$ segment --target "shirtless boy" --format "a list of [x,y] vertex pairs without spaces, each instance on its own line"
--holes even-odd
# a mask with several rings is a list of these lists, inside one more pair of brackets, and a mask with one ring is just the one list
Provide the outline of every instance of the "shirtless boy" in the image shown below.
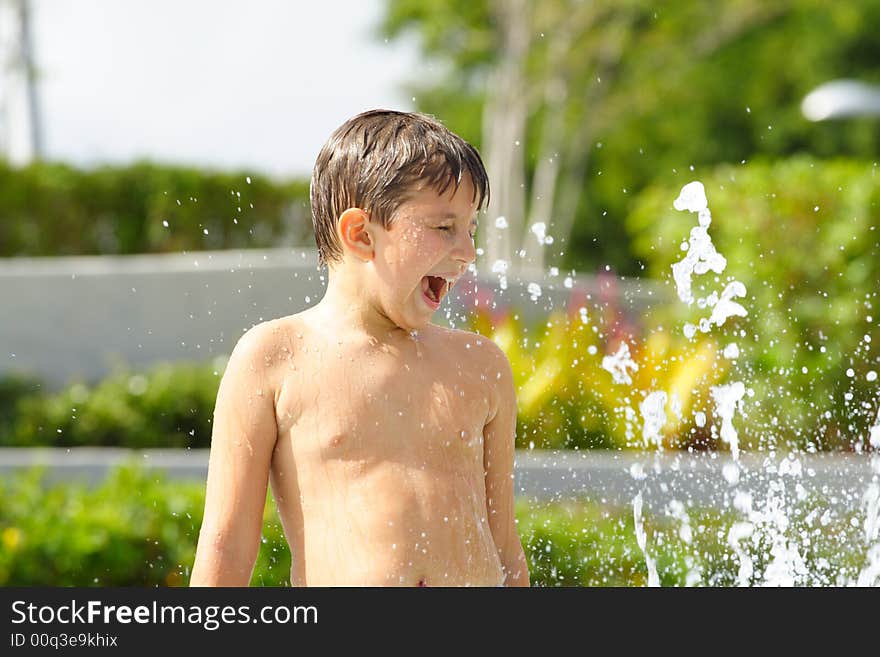
[[222,378],[216,401],[204,513],[190,585],[248,586],[258,552],[267,487],[269,482],[292,556],[290,580],[292,586],[529,586],[529,572],[514,520],[513,470],[516,398],[510,365],[504,353],[489,338],[429,323],[444,297],[474,260],[475,215],[490,194],[487,175],[476,149],[433,119],[420,114],[375,110],[356,116],[337,129],[319,153],[310,186],[313,219],[320,263],[328,265],[328,287],[322,301],[300,313],[255,325],[237,341]]

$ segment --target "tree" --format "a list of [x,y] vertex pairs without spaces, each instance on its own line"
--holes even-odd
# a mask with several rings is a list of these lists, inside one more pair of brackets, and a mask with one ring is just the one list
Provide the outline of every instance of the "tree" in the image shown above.
[[0,21],[8,22],[11,28],[6,31],[6,41],[0,44],[0,59],[3,65],[4,85],[2,104],[3,149],[7,158],[15,165],[25,165],[42,157],[43,145],[41,118],[37,88],[37,78],[34,54],[30,0],[1,0],[0,5]]
[[[415,32],[426,60],[439,64],[439,75],[424,77],[411,87],[421,110],[433,113],[481,148],[494,187],[488,220],[479,230],[483,268],[491,268],[497,260],[507,261],[514,272],[550,265],[596,267],[606,261],[627,274],[640,271],[623,224],[632,197],[652,180],[688,167],[742,161],[760,153],[783,156],[806,149],[829,154],[848,148],[864,152],[877,146],[876,124],[814,126],[800,116],[800,100],[815,85],[833,77],[879,77],[880,49],[871,29],[880,19],[880,0],[825,3],[818,0],[728,0],[703,3],[652,3],[640,0],[389,0],[381,29],[386,38]],[[553,241],[539,240],[542,224]]]

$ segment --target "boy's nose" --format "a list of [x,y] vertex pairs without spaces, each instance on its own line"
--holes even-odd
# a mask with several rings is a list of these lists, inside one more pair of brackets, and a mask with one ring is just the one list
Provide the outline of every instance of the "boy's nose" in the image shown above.
[[455,259],[460,261],[467,265],[475,261],[476,253],[474,241],[467,232],[462,231],[462,236],[458,238],[453,255]]

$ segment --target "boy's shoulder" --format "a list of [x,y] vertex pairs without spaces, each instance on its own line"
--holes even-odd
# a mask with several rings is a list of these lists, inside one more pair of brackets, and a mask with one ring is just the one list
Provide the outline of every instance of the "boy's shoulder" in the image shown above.
[[258,376],[267,382],[273,383],[278,364],[284,360],[291,346],[290,334],[291,324],[288,317],[284,317],[262,321],[250,327],[237,339],[229,358],[230,363],[236,360],[237,368],[244,375],[248,374]]
[[488,392],[489,406],[488,420],[494,418],[499,408],[516,405],[514,379],[509,359],[501,347],[490,338],[468,331],[443,327],[438,327],[454,347],[448,350],[451,358],[461,365],[466,375],[476,386]]
[[[316,331],[323,334],[326,327],[315,325],[308,316],[308,310],[298,313],[263,321],[251,327],[240,337],[235,350],[245,350],[262,355],[267,363],[285,355],[293,345],[292,336]],[[446,350],[476,366],[509,366],[509,362],[505,353],[492,339],[481,334],[461,329],[431,324],[429,336]]]
[[478,333],[472,331],[436,324],[430,324],[431,330],[435,331],[439,334],[454,340],[463,341],[463,345],[469,343],[474,344],[478,341],[482,342],[491,341],[491,339]]
[[481,334],[465,330],[435,325],[435,329],[441,337],[445,338],[449,347],[453,350],[455,356],[459,357],[476,367],[483,369],[488,368],[494,372],[499,368],[510,368],[509,361],[504,351],[492,339]]
[[285,327],[284,318],[279,318],[263,321],[248,328],[238,339],[233,349],[233,353],[245,353],[250,356],[262,355],[269,356],[275,353],[281,342]]
[[[263,355],[267,362],[285,354],[280,353],[292,346],[291,335],[300,335],[309,330],[321,329],[312,325],[307,318],[307,311],[261,322],[251,327],[239,338],[236,350],[245,350]],[[451,350],[455,356],[461,357],[474,365],[509,366],[509,362],[505,353],[492,339],[481,334],[461,329],[432,324],[430,330],[431,339],[440,342],[447,351]]]

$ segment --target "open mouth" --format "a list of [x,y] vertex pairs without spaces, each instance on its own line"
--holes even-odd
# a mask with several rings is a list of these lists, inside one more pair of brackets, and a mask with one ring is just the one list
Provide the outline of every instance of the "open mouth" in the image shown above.
[[448,284],[445,278],[430,276],[424,276],[421,282],[421,288],[424,295],[433,305],[438,305],[448,291]]

